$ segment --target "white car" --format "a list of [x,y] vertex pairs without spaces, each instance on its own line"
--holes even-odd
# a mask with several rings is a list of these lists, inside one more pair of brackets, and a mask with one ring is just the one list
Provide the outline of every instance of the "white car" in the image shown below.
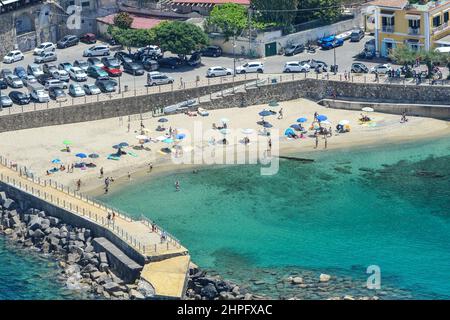
[[56,48],[56,45],[50,42],[46,42],[42,43],[37,47],[34,49],[33,54],[36,55],[40,55],[44,52],[54,52]]
[[27,86],[31,85],[38,82],[37,81],[37,80],[35,76],[32,75],[28,75],[24,77],[23,76],[22,80],[25,86]]
[[4,56],[3,61],[5,63],[13,63],[24,59],[24,57],[23,53],[19,50],[12,50],[14,51],[10,51],[7,55]]
[[45,89],[48,90],[52,87],[58,87],[56,88],[66,89],[68,88],[68,84],[65,82],[55,79],[50,79],[45,82]]
[[25,85],[23,85],[23,81],[17,76],[13,74],[10,74],[6,76],[5,80],[8,85],[12,88],[21,88]]
[[27,66],[27,73],[30,75],[32,75],[37,78],[38,77],[44,74],[44,73],[42,69],[39,65],[35,64],[31,64]]
[[56,61],[57,60],[57,56],[55,52],[44,52],[34,58],[34,62],[36,63],[40,63]]
[[304,63],[303,64],[299,61],[289,61],[291,62],[286,62],[284,66],[283,72],[287,73],[294,72],[308,72],[310,71],[310,67],[308,64]]
[[232,69],[219,66],[216,66],[208,68],[206,76],[209,77],[224,76],[233,74],[233,70]]
[[151,86],[167,84],[170,84],[174,82],[174,79],[162,73],[156,71],[154,72],[149,72],[147,75],[147,85]]
[[252,61],[254,62],[249,62],[241,66],[239,66],[236,68],[236,72],[237,74],[252,73],[258,72],[259,73],[263,73],[264,71],[264,65],[262,62],[256,61]]
[[58,79],[58,80],[68,82],[70,79],[69,73],[65,70],[61,70],[57,69],[59,70],[54,70],[51,74],[53,78]]
[[84,90],[87,95],[93,95],[100,94],[101,92],[99,88],[94,84],[84,84],[83,87]]
[[74,97],[81,97],[86,95],[85,91],[84,90],[80,84],[70,84],[69,89],[69,94],[73,96]]
[[87,79],[87,75],[85,71],[78,67],[71,67],[69,70],[69,72],[70,78],[76,81],[86,81]]
[[371,68],[371,73],[386,74],[386,73],[391,71],[392,69],[392,67],[388,64],[382,64],[375,66]]
[[85,50],[84,49],[83,55],[84,57],[103,56],[107,56],[111,53],[110,52],[109,46],[105,45],[95,45],[91,47]]
[[42,103],[49,102],[50,100],[50,98],[43,88],[42,89],[38,89],[32,90],[30,95],[32,99],[38,102]]

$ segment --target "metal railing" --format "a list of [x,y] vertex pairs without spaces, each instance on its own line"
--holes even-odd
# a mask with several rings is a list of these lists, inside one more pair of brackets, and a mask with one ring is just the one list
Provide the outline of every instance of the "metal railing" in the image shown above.
[[394,25],[382,25],[382,32],[391,33],[393,33],[395,28]]
[[[135,220],[121,210],[101,202],[50,179],[42,179],[29,172],[26,167],[21,166],[0,155],[0,164],[16,172],[19,176],[10,175],[0,172],[0,180],[24,192],[44,200],[53,205],[80,216],[104,227],[108,229],[142,255],[161,254],[168,250],[175,248],[181,248],[180,242],[174,237],[150,220],[142,216],[139,220]],[[116,219],[121,219],[126,222],[140,222],[149,228],[149,233],[152,232],[151,227],[153,223],[156,226],[157,232],[161,237],[161,243],[155,244],[144,244],[129,232],[123,228],[116,224]],[[81,200],[86,205],[81,205],[72,201],[55,196],[51,193],[42,190],[42,187],[49,187],[68,195],[72,198]],[[95,208],[104,211],[106,215],[111,214],[111,220],[92,211]]]

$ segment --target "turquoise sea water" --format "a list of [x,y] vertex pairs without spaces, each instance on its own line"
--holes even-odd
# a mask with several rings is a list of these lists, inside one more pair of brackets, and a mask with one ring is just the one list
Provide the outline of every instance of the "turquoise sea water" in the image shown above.
[[[203,268],[211,269],[226,277],[245,282],[255,276],[262,269],[273,274],[286,269],[312,270],[364,279],[368,265],[378,265],[381,269],[381,283],[411,291],[416,298],[450,298],[450,158],[450,138],[404,145],[396,145],[325,152],[299,155],[315,158],[315,163],[305,164],[293,161],[281,161],[279,174],[272,176],[261,176],[257,165],[230,166],[219,168],[203,168],[195,175],[191,171],[160,176],[121,189],[101,199],[134,215],[143,214],[153,219],[182,241],[190,250],[193,261]],[[182,190],[175,193],[174,183],[178,179]]]

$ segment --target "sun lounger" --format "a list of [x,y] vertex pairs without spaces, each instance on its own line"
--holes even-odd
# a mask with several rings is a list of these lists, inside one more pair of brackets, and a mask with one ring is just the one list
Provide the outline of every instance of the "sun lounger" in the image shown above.
[[107,159],[112,160],[118,160],[121,158],[115,155],[109,155],[107,158]]

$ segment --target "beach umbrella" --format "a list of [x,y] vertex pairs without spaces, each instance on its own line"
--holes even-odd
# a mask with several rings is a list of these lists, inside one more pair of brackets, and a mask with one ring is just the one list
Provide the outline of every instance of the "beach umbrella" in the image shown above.
[[230,120],[227,118],[222,118],[221,117],[220,122],[224,123],[228,123]]
[[273,115],[272,112],[271,112],[267,110],[262,110],[264,111],[259,112],[259,116],[264,117]]
[[268,123],[270,122],[265,122],[263,125],[264,128],[272,128],[273,127],[272,124]]
[[375,110],[373,108],[369,107],[364,107],[363,106],[362,111],[368,112],[372,112]]
[[295,134],[292,128],[287,128],[289,129],[286,129],[284,134],[287,136],[292,135],[290,134]]
[[129,146],[129,144],[125,142],[121,142],[120,144],[119,142],[119,147],[121,147],[121,148]]
[[347,125],[350,123],[349,120],[341,120],[341,122],[340,120],[338,124],[340,125],[344,125],[342,126]]
[[175,141],[171,138],[167,138],[162,141],[165,143],[169,143],[167,144],[172,143]]
[[296,121],[300,123],[302,123],[307,122],[307,118],[301,117],[302,118],[298,118]]
[[176,135],[176,139],[181,140],[185,138],[186,136],[186,134],[182,133]]
[[69,145],[73,144],[72,141],[68,140],[64,140],[63,143],[65,145]]
[[220,132],[225,135],[230,133],[230,130],[225,128],[223,129],[221,129]]
[[93,159],[98,158],[99,158],[99,155],[95,153],[91,153],[93,154],[89,154],[89,158]]
[[248,135],[252,134],[254,131],[253,129],[249,128],[245,129],[243,129],[242,132],[243,134]]
[[83,153],[77,153],[75,156],[82,159],[87,158],[87,155]]
[[122,148],[118,145],[113,145],[112,148],[117,149]]
[[158,121],[158,122],[163,123],[170,121],[166,118],[160,118]]
[[322,123],[320,124],[331,125],[331,122],[329,120],[325,120],[320,122]]
[[60,164],[63,162],[59,159],[53,159],[51,162],[55,164]]
[[147,136],[143,135],[138,135],[135,137],[139,140],[148,140],[149,138]]
[[301,130],[300,126],[297,124],[293,124],[289,127],[294,129],[297,130]]
[[323,115],[318,115],[317,118],[317,120],[321,122],[327,120],[328,119],[327,116]]
[[270,101],[269,104],[270,107],[275,107],[279,106],[279,103],[277,101],[273,100],[274,101]]

